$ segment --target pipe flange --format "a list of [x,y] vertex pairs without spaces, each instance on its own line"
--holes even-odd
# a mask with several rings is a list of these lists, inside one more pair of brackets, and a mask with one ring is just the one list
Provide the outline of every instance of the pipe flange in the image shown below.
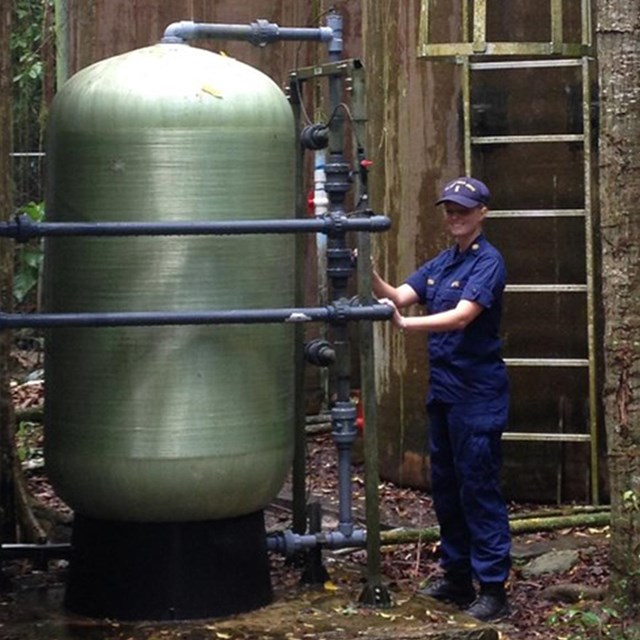
[[16,214],[14,221],[14,225],[12,225],[12,231],[14,239],[19,243],[25,243],[32,238],[36,236],[33,231],[33,221],[28,214]]
[[259,19],[249,25],[251,26],[251,34],[248,41],[255,46],[263,47],[274,41],[278,38],[279,26],[264,19]]

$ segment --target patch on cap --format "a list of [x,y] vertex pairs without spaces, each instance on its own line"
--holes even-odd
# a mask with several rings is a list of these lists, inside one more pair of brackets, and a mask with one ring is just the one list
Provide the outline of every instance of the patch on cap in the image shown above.
[[490,200],[490,193],[488,188],[482,181],[469,177],[460,177],[450,182],[444,187],[441,197],[436,202],[436,206],[445,202],[453,202],[467,208],[474,208],[480,206],[487,206]]

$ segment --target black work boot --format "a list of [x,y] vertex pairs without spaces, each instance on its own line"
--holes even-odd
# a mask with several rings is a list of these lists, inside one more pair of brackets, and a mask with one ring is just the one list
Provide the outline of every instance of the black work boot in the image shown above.
[[443,602],[451,603],[464,608],[471,604],[474,600],[476,596],[470,573],[458,573],[448,572],[444,576],[433,583],[419,590],[419,593],[436,599]]
[[511,613],[503,583],[481,583],[480,592],[477,599],[464,611],[469,615],[481,621],[485,622],[498,620],[507,616]]

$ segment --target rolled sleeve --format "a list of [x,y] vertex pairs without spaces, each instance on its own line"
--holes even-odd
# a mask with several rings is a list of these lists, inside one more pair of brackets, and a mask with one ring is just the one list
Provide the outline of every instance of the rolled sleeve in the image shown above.
[[504,264],[501,259],[492,256],[487,258],[480,260],[472,272],[462,294],[462,298],[471,301],[476,302],[485,308],[490,308],[494,303],[497,296],[501,295],[505,285],[506,275]]

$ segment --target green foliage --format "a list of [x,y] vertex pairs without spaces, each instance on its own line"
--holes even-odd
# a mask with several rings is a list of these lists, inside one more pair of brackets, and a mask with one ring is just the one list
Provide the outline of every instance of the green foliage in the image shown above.
[[[13,87],[12,104],[13,134],[13,151],[22,154],[40,152],[45,109],[44,88],[45,73],[52,73],[46,70],[44,54],[46,45],[53,36],[53,27],[47,17],[51,14],[52,0],[13,0],[12,28],[10,38]],[[41,168],[42,162],[39,156],[28,156],[22,155],[14,158],[13,178],[17,204],[42,199]]]
[[42,437],[42,425],[33,422],[23,421],[19,423],[16,433],[16,448],[19,460],[22,462],[36,458],[43,458]]
[[[50,32],[45,26],[47,8],[52,6],[52,0],[14,0],[10,42],[12,59],[14,89],[13,94],[14,150],[22,152],[39,152],[41,147],[41,113],[43,98],[44,64],[41,51]],[[15,158],[13,175],[17,202],[31,200],[19,208],[18,213],[29,215],[34,221],[41,221],[44,216],[44,204],[32,201],[33,197],[41,198],[40,160],[31,158]],[[20,304],[37,288],[42,260],[42,250],[40,241],[32,241],[16,246],[16,256],[13,292],[15,300]]]
[[[13,287],[13,293],[15,300],[19,303],[23,302],[30,293],[35,290],[38,285],[43,259],[42,241],[34,240],[24,244],[16,246],[16,262]],[[45,211],[43,202],[39,203],[31,202],[19,209],[19,214],[26,214],[35,222],[40,222],[44,219]]]
[[640,640],[640,627],[631,619],[626,618],[623,609],[614,605],[589,603],[590,609],[579,605],[565,609],[559,609],[547,619],[547,625],[554,627],[558,640]]
[[[40,138],[38,129],[39,115],[42,98],[42,85],[44,70],[42,58],[42,51],[45,35],[44,24],[46,7],[51,5],[50,0],[13,0],[13,20],[10,41],[12,56],[13,78],[14,85],[13,116],[19,139],[23,130],[30,128],[24,125],[36,125],[36,139]],[[31,138],[32,134],[27,133],[26,137]]]
[[45,3],[28,0],[14,0],[14,7],[13,22],[15,26],[11,34],[11,48],[13,56],[13,64],[15,71],[13,81],[21,88],[28,87],[34,81],[41,81],[43,69],[42,62],[39,56],[39,52],[42,45],[42,23]]
[[632,490],[628,490],[622,493],[622,507],[623,511],[629,512],[631,511],[636,512],[640,511],[640,500],[638,495]]

